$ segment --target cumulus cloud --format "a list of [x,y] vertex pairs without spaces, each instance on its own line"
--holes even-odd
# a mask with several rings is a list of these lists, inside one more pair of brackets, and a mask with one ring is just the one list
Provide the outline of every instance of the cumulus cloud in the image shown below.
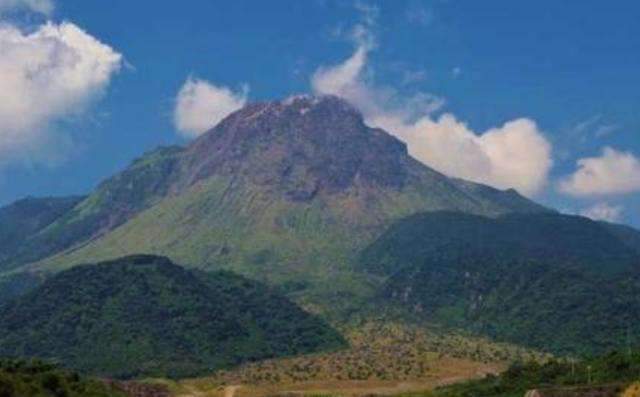
[[559,188],[561,192],[574,196],[611,195],[622,194],[640,191],[640,160],[630,152],[619,151],[609,147],[604,147],[601,156],[581,159],[577,161],[577,170],[571,175],[560,181]]
[[244,106],[247,100],[248,88],[245,84],[240,91],[235,92],[224,86],[217,86],[204,80],[189,78],[183,85],[177,96],[174,112],[174,123],[178,131],[186,137],[197,137],[214,126],[228,115]]
[[592,219],[597,221],[618,222],[622,219],[623,206],[614,206],[604,202],[602,203],[597,203],[590,207],[583,210],[580,214],[584,216]]
[[367,67],[368,56],[373,47],[367,35],[361,33],[353,35],[356,45],[354,53],[341,64],[320,67],[313,75],[310,83],[315,93],[336,95],[346,99],[362,111],[368,124],[385,129],[405,142],[411,155],[422,162],[448,175],[491,185],[500,188],[514,188],[526,195],[534,195],[544,187],[552,165],[551,146],[534,121],[526,118],[513,120],[479,134],[473,131],[463,122],[450,113],[444,114],[437,118],[433,117],[433,113],[441,109],[445,103],[443,99],[428,93],[404,95],[392,87],[374,85],[371,71]]
[[405,122],[393,115],[373,118],[373,123],[391,132],[407,143],[408,149],[411,155],[422,162],[448,175],[494,186],[501,189],[514,188],[526,195],[533,195],[544,187],[551,164],[551,147],[532,120],[523,118],[507,122],[501,126],[490,129],[481,134],[477,134],[452,114],[446,113],[435,119],[425,116],[412,123]]
[[0,14],[8,11],[19,10],[23,9],[38,13],[45,15],[49,15],[53,12],[54,4],[52,0],[0,0]]
[[121,68],[122,56],[107,45],[102,43],[72,23],[65,22],[61,24],[47,23],[28,34],[11,25],[0,25],[0,92],[4,93],[0,106],[0,157],[3,162],[21,160],[27,157],[32,161],[34,156],[28,156],[55,141],[64,142],[68,137],[53,137],[55,129],[51,125],[70,115],[77,115],[108,85],[113,75]]

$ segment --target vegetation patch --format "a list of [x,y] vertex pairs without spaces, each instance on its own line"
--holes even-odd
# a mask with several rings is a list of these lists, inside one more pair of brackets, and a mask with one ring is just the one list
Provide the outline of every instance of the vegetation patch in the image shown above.
[[340,334],[317,317],[309,314],[275,291],[261,284],[227,272],[209,274],[190,272],[162,257],[148,256],[134,256],[95,265],[82,265],[55,275],[35,290],[0,308],[0,355],[21,357],[40,357],[55,360],[72,369],[96,375],[123,378],[134,378],[147,376],[168,377],[192,376],[235,366],[248,361],[339,349],[346,345]]
[[38,360],[23,361],[25,360],[0,359],[0,396],[7,397],[127,397],[124,392],[99,380],[84,377],[74,372],[63,370],[54,365]]

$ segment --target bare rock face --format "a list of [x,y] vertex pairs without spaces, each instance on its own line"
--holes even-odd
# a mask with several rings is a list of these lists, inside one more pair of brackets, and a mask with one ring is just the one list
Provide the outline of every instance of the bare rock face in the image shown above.
[[384,187],[400,188],[404,185],[407,175],[406,163],[408,159],[407,150],[403,143],[381,130],[367,127],[358,111],[340,98],[329,96],[317,97],[299,96],[289,98],[284,101],[252,104],[233,114],[201,137],[186,150],[183,160],[184,180],[191,184],[215,174],[224,174],[249,177],[253,183],[277,185],[286,197],[294,201],[311,199],[318,194],[330,194],[342,191],[357,182]]

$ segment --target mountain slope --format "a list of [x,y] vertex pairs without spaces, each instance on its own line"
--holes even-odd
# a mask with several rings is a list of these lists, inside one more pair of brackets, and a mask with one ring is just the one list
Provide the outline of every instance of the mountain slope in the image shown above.
[[29,198],[23,199],[5,207],[0,208],[0,270],[8,263],[27,245],[26,241],[31,238],[44,228],[51,224],[66,213],[84,198],[82,197],[67,197],[63,198]]
[[624,225],[608,223],[609,222],[601,222],[601,225],[607,229],[610,233],[614,235],[618,238],[625,244],[636,252],[640,254],[640,232],[634,228]]
[[[11,269],[87,242],[106,233],[127,220],[141,210],[149,207],[166,194],[170,185],[170,174],[176,162],[176,156],[182,149],[175,147],[164,147],[148,153],[136,160],[125,170],[102,182],[93,193],[86,197],[79,198],[73,197],[47,200],[58,203],[56,215],[47,217],[48,222],[33,222],[29,230],[29,234],[21,234],[19,239],[14,238],[3,245],[0,257],[0,269]],[[14,213],[13,207],[19,206],[21,201],[0,210],[0,234],[6,228],[13,230],[13,224],[4,213]]]
[[[305,296],[318,295],[310,301],[327,300],[327,290],[336,301],[356,299],[371,287],[373,281],[352,272],[355,253],[377,236],[394,220],[422,211],[448,210],[492,216],[513,212],[543,212],[547,210],[512,191],[501,191],[481,185],[449,178],[421,164],[408,155],[405,145],[382,130],[367,127],[359,113],[347,103],[335,97],[293,97],[286,100],[252,104],[234,113],[185,148],[155,155],[153,164],[170,164],[160,167],[161,183],[148,186],[147,181],[155,178],[133,177],[139,172],[147,173],[148,168],[137,165],[123,172],[128,189],[141,192],[142,205],[127,214],[126,221],[106,223],[112,226],[86,240],[76,239],[76,243],[37,264],[36,269],[50,270],[94,260],[101,260],[140,252],[166,255],[177,261],[209,269],[227,268],[261,280],[300,287],[306,283],[313,287]],[[47,231],[49,236],[65,235],[66,224],[60,223]],[[97,201],[96,192],[74,210],[79,216],[93,212],[76,209]],[[115,200],[103,208],[119,208]]]
[[[430,260],[458,259],[462,255],[467,256],[487,254],[503,260],[529,260],[579,266],[586,270],[607,274],[621,272],[639,263],[640,254],[633,249],[622,236],[611,232],[611,227],[583,217],[551,213],[539,214],[510,214],[494,218],[451,212],[416,213],[395,223],[361,253],[359,260],[362,269],[384,275],[394,274],[407,265],[428,264]],[[633,236],[633,229],[629,228],[627,236]],[[640,237],[640,232],[634,234]]]
[[565,268],[556,263],[546,264],[523,261],[503,261],[485,256],[454,261],[432,266],[407,269],[393,276],[385,285],[378,297],[378,302],[392,303],[405,308],[420,318],[454,328],[460,328],[492,338],[559,354],[588,354],[624,348],[629,334],[636,342],[640,334],[640,328],[636,320],[640,314],[640,303],[637,298],[640,291],[640,279],[637,275],[609,279],[586,273],[578,269]]
[[417,214],[397,223],[362,253],[359,264],[369,270],[389,277],[378,294],[377,305],[392,304],[405,309],[419,318],[457,328],[461,328],[502,340],[563,354],[600,352],[622,347],[629,336],[640,340],[640,327],[635,319],[640,315],[640,256],[601,224],[584,218],[554,214],[509,215],[492,219],[456,213]]
[[306,313],[285,298],[262,285],[229,273],[195,274],[173,264],[166,258],[151,256],[134,256],[96,265],[84,265],[55,275],[35,290],[0,308],[0,355],[34,356],[57,360],[71,368],[102,376],[130,377],[151,376],[187,376],[236,365],[242,362],[265,358],[292,355],[339,348],[345,344],[342,337],[319,319]]

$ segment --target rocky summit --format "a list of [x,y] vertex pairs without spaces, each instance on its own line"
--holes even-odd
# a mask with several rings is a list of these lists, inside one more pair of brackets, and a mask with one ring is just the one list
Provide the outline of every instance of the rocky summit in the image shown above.
[[184,167],[188,174],[184,181],[193,183],[216,174],[224,174],[247,177],[254,183],[279,189],[286,198],[293,201],[313,199],[317,195],[328,195],[346,191],[355,185],[384,187],[400,189],[407,183],[409,163],[406,147],[403,143],[381,130],[368,128],[364,123],[361,114],[346,102],[336,97],[295,96],[283,101],[253,104],[233,114],[192,144],[185,152]]

